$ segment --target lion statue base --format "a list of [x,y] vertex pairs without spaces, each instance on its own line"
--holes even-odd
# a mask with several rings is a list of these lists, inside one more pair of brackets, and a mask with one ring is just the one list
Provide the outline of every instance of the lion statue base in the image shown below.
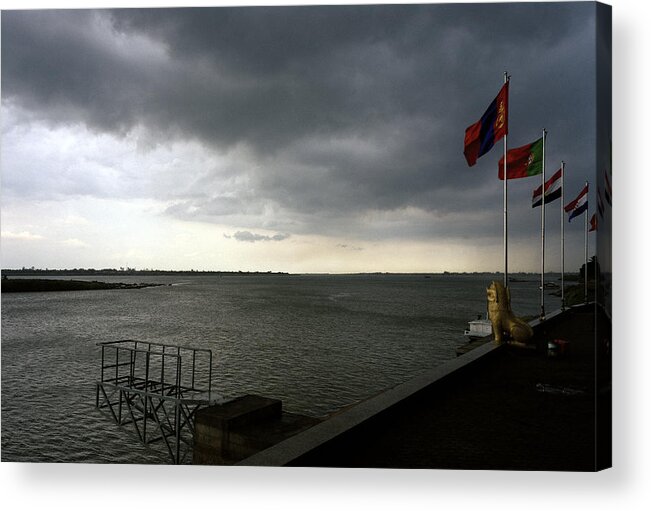
[[534,333],[532,328],[528,323],[514,315],[511,309],[511,299],[508,287],[505,288],[501,282],[493,281],[487,289],[488,311],[492,327],[494,339],[497,344],[508,343],[522,346],[526,346],[533,337]]

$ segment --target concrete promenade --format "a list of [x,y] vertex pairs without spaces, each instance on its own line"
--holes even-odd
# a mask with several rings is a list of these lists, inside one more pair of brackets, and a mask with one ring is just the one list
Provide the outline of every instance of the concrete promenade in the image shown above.
[[[475,355],[476,360],[466,366],[457,367],[428,385],[418,384],[412,393],[373,412],[363,413],[364,402],[327,421],[240,462],[241,465],[274,465],[340,467],[591,471],[610,466],[611,404],[610,345],[611,331],[610,320],[593,304],[574,308],[534,327],[538,350],[523,350],[508,346],[482,346]],[[553,339],[569,340],[569,351],[565,357],[553,358],[547,357],[547,342]],[[354,420],[356,407],[361,407],[358,421]],[[373,397],[367,407],[379,402]],[[457,359],[473,356],[471,352]]]

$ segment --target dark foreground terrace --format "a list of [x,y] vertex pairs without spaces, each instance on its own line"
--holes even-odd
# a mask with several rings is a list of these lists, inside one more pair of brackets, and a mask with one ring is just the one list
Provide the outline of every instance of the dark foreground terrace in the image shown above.
[[[329,419],[272,447],[241,461],[241,465],[270,465],[346,467],[532,470],[590,471],[609,467],[611,463],[611,327],[609,318],[593,304],[573,308],[534,325],[537,350],[524,350],[509,346],[495,346],[489,343],[453,361],[451,370],[433,373],[429,382],[422,378],[352,407]],[[570,341],[566,357],[548,357],[547,342],[554,339]]]

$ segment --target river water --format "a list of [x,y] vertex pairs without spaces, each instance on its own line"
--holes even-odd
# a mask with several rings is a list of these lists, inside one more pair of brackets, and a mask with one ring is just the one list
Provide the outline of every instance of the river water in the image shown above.
[[[286,411],[321,417],[403,382],[433,366],[455,357],[455,348],[464,343],[463,332],[469,321],[485,310],[485,287],[499,275],[235,275],[223,276],[90,277],[85,280],[161,283],[165,286],[126,290],[2,294],[2,461],[118,463],[170,463],[165,450],[142,446],[133,432],[117,425],[95,407],[95,385],[101,364],[98,342],[131,339],[210,349],[213,354],[212,388],[227,399],[250,393],[281,399]],[[511,283],[513,309],[519,316],[539,313],[539,285],[532,274],[528,281]],[[559,299],[546,294],[546,311],[558,309]]]

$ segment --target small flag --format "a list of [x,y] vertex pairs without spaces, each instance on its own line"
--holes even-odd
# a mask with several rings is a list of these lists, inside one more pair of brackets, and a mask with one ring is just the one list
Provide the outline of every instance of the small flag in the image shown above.
[[509,82],[507,81],[503,86],[497,96],[490,105],[479,121],[470,126],[466,129],[464,143],[464,154],[469,166],[475,165],[477,159],[490,150],[496,142],[500,140],[504,135],[508,134],[508,98]]
[[588,209],[588,185],[586,184],[579,194],[576,199],[575,199],[564,207],[565,212],[570,214],[568,221],[569,223],[575,217],[580,215]]
[[609,206],[612,206],[612,199],[611,201],[612,191],[610,182],[608,178],[608,172],[604,170],[605,182],[605,197],[607,202]]
[[597,213],[593,214],[590,220],[590,225],[589,232],[596,231],[597,229],[597,218],[596,214]]
[[[562,169],[559,169],[545,184],[544,202],[547,204],[561,197],[562,188],[561,185]],[[534,190],[532,200],[532,209],[542,205],[542,185]]]
[[[522,178],[540,174],[542,171],[543,137],[532,143],[516,148],[507,151],[507,179]],[[503,180],[504,170],[504,158],[503,155],[499,162],[498,176],[500,180]]]

